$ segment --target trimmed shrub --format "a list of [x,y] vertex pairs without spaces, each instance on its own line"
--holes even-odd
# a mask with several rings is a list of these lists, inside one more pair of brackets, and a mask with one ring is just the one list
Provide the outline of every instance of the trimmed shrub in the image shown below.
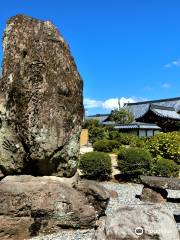
[[100,127],[100,124],[98,120],[94,119],[88,119],[90,120],[86,120],[83,124],[83,128],[86,128],[90,130],[91,129],[94,127]]
[[134,136],[132,139],[131,143],[130,141],[130,146],[133,147],[144,148],[144,147],[146,143],[147,138],[145,137],[140,137]]
[[86,178],[90,179],[99,180],[107,180],[111,178],[112,169],[111,160],[110,156],[106,153],[98,152],[88,152],[81,156],[79,164],[79,167],[82,171]]
[[100,140],[105,139],[109,138],[108,137],[108,130],[107,132],[106,128],[100,127],[95,127],[89,130],[89,139],[91,143],[93,143]]
[[122,174],[131,175],[133,179],[133,177],[137,177],[140,175],[148,174],[151,168],[152,160],[151,154],[146,150],[140,148],[136,148],[130,147],[128,148],[123,148],[119,151],[118,156],[118,167]]
[[170,177],[178,177],[179,175],[179,169],[180,169],[178,165],[179,164],[177,164],[172,160],[165,159],[161,158],[159,158],[153,165],[151,172],[151,175],[155,176]]
[[109,135],[110,127],[109,128],[105,127],[100,123],[98,122],[100,121],[93,119],[89,119],[91,120],[86,120],[84,124],[83,123],[83,128],[87,128],[89,132],[89,141],[92,143],[96,142],[96,141],[104,139],[108,139]]
[[102,140],[96,141],[93,145],[94,151],[104,152],[108,152],[108,153],[113,151],[113,149],[115,149],[119,148],[119,143],[117,141],[113,140],[108,140],[104,139],[106,140]]
[[132,134],[124,133],[120,133],[117,131],[113,131],[109,133],[109,137],[110,139],[118,141],[120,145],[129,145],[133,147],[144,147],[145,143],[145,138],[139,138],[139,137]]
[[118,141],[123,145],[129,145],[132,143],[132,139],[136,136],[134,136],[131,134],[123,133],[119,133]]
[[152,156],[156,158],[157,156],[161,156],[162,158],[174,160],[175,162],[180,164],[180,133],[176,132],[170,132],[168,133],[161,133],[156,135],[148,140],[146,145],[147,149],[151,152]]
[[116,130],[111,130],[110,128],[109,133],[109,138],[110,140],[114,140],[118,141],[119,139],[119,135],[120,133]]

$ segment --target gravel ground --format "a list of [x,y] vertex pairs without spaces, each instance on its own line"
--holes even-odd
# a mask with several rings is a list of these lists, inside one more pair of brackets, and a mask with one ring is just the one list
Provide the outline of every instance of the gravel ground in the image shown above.
[[[103,185],[106,188],[110,190],[116,191],[118,194],[118,198],[111,198],[109,202],[108,206],[106,210],[106,215],[110,215],[121,205],[142,204],[142,202],[135,196],[141,194],[143,187],[144,186],[140,184],[128,183],[124,183],[122,184],[110,182],[104,182],[99,184]],[[37,237],[32,239],[35,240],[92,240],[95,232],[92,228],[92,230],[75,230],[77,231],[63,230],[62,232],[58,234],[54,234],[42,237]],[[180,214],[180,203],[167,203],[168,208],[174,213],[176,214]],[[177,191],[168,190],[169,196],[170,197],[179,198],[179,192]],[[180,224],[178,224],[179,232],[180,230]]]
[[110,190],[116,191],[118,194],[118,198],[111,198],[109,202],[108,206],[106,210],[106,215],[109,215],[113,213],[119,206],[120,205],[125,205],[138,204],[142,204],[142,203],[137,197],[136,199],[136,195],[140,195],[142,191],[143,185],[139,184],[127,183],[122,184],[109,182],[103,182],[105,183],[101,183],[104,187]]
[[168,194],[168,198],[179,198],[180,200],[180,191],[178,190],[171,190],[167,189]]
[[66,230],[61,231],[61,233],[48,235],[43,237],[36,237],[31,240],[92,240],[94,238],[95,230],[91,229],[93,230],[78,230],[74,231]]

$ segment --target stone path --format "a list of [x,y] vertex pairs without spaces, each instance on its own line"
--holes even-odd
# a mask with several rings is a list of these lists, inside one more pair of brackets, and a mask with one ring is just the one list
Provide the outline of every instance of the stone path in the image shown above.
[[117,167],[118,167],[117,160],[117,155],[115,154],[109,154],[111,158],[112,168],[112,177],[114,180],[114,176],[120,173],[120,172]]
[[85,146],[81,146],[80,149],[80,154],[84,154],[88,152],[92,152],[93,151],[93,147],[91,145],[89,146],[83,145]]

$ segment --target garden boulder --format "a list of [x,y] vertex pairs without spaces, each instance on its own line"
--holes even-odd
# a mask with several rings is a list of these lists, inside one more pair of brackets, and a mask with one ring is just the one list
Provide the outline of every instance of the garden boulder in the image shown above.
[[151,188],[163,189],[180,190],[180,179],[176,178],[159,177],[151,176],[142,176],[140,177],[142,184],[143,184]]
[[103,226],[99,230],[96,235],[96,240],[134,240],[138,239],[145,240],[179,240],[179,235],[174,218],[171,212],[164,205],[158,204],[150,204],[146,205],[137,205],[121,206],[112,216],[108,216]]
[[[109,199],[104,188],[97,185],[93,187],[94,183],[90,184],[82,183],[82,188],[80,183],[76,189],[71,187],[67,184],[60,182],[57,178],[50,179],[43,177],[34,177],[27,175],[21,176],[9,176],[0,181],[0,239],[10,239],[17,240],[28,239],[34,236],[56,233],[65,228],[76,229],[85,229],[94,228],[99,217],[103,215]],[[86,190],[81,190],[85,186],[86,186]],[[92,199],[90,197],[91,192]],[[92,203],[95,203],[93,207]],[[89,196],[87,195],[89,191]]]

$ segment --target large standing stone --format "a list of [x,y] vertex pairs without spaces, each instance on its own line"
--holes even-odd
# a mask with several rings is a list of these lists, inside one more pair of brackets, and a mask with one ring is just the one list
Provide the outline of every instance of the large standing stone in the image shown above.
[[[97,219],[104,214],[109,199],[104,188],[99,185],[93,186],[94,183],[86,182],[87,181],[78,183],[78,188],[74,189],[68,184],[62,183],[58,177],[34,177],[26,175],[21,176],[8,176],[0,181],[0,239],[10,239],[17,240],[28,239],[33,236],[50,234],[60,232],[63,228],[78,229],[91,228],[95,227]],[[86,186],[86,190],[82,191],[84,186]],[[94,206],[91,204],[95,202]],[[90,192],[92,193],[90,198]]]
[[76,161],[79,151],[79,137],[81,126],[83,113],[82,92],[82,81],[70,52],[68,46],[58,31],[52,23],[48,21],[42,21],[22,15],[17,15],[9,20],[5,29],[3,39],[3,49],[4,53],[2,75],[0,90],[0,112],[1,116],[0,121],[0,173],[4,175],[19,173],[30,173],[34,175],[53,175],[70,177],[76,172]]

